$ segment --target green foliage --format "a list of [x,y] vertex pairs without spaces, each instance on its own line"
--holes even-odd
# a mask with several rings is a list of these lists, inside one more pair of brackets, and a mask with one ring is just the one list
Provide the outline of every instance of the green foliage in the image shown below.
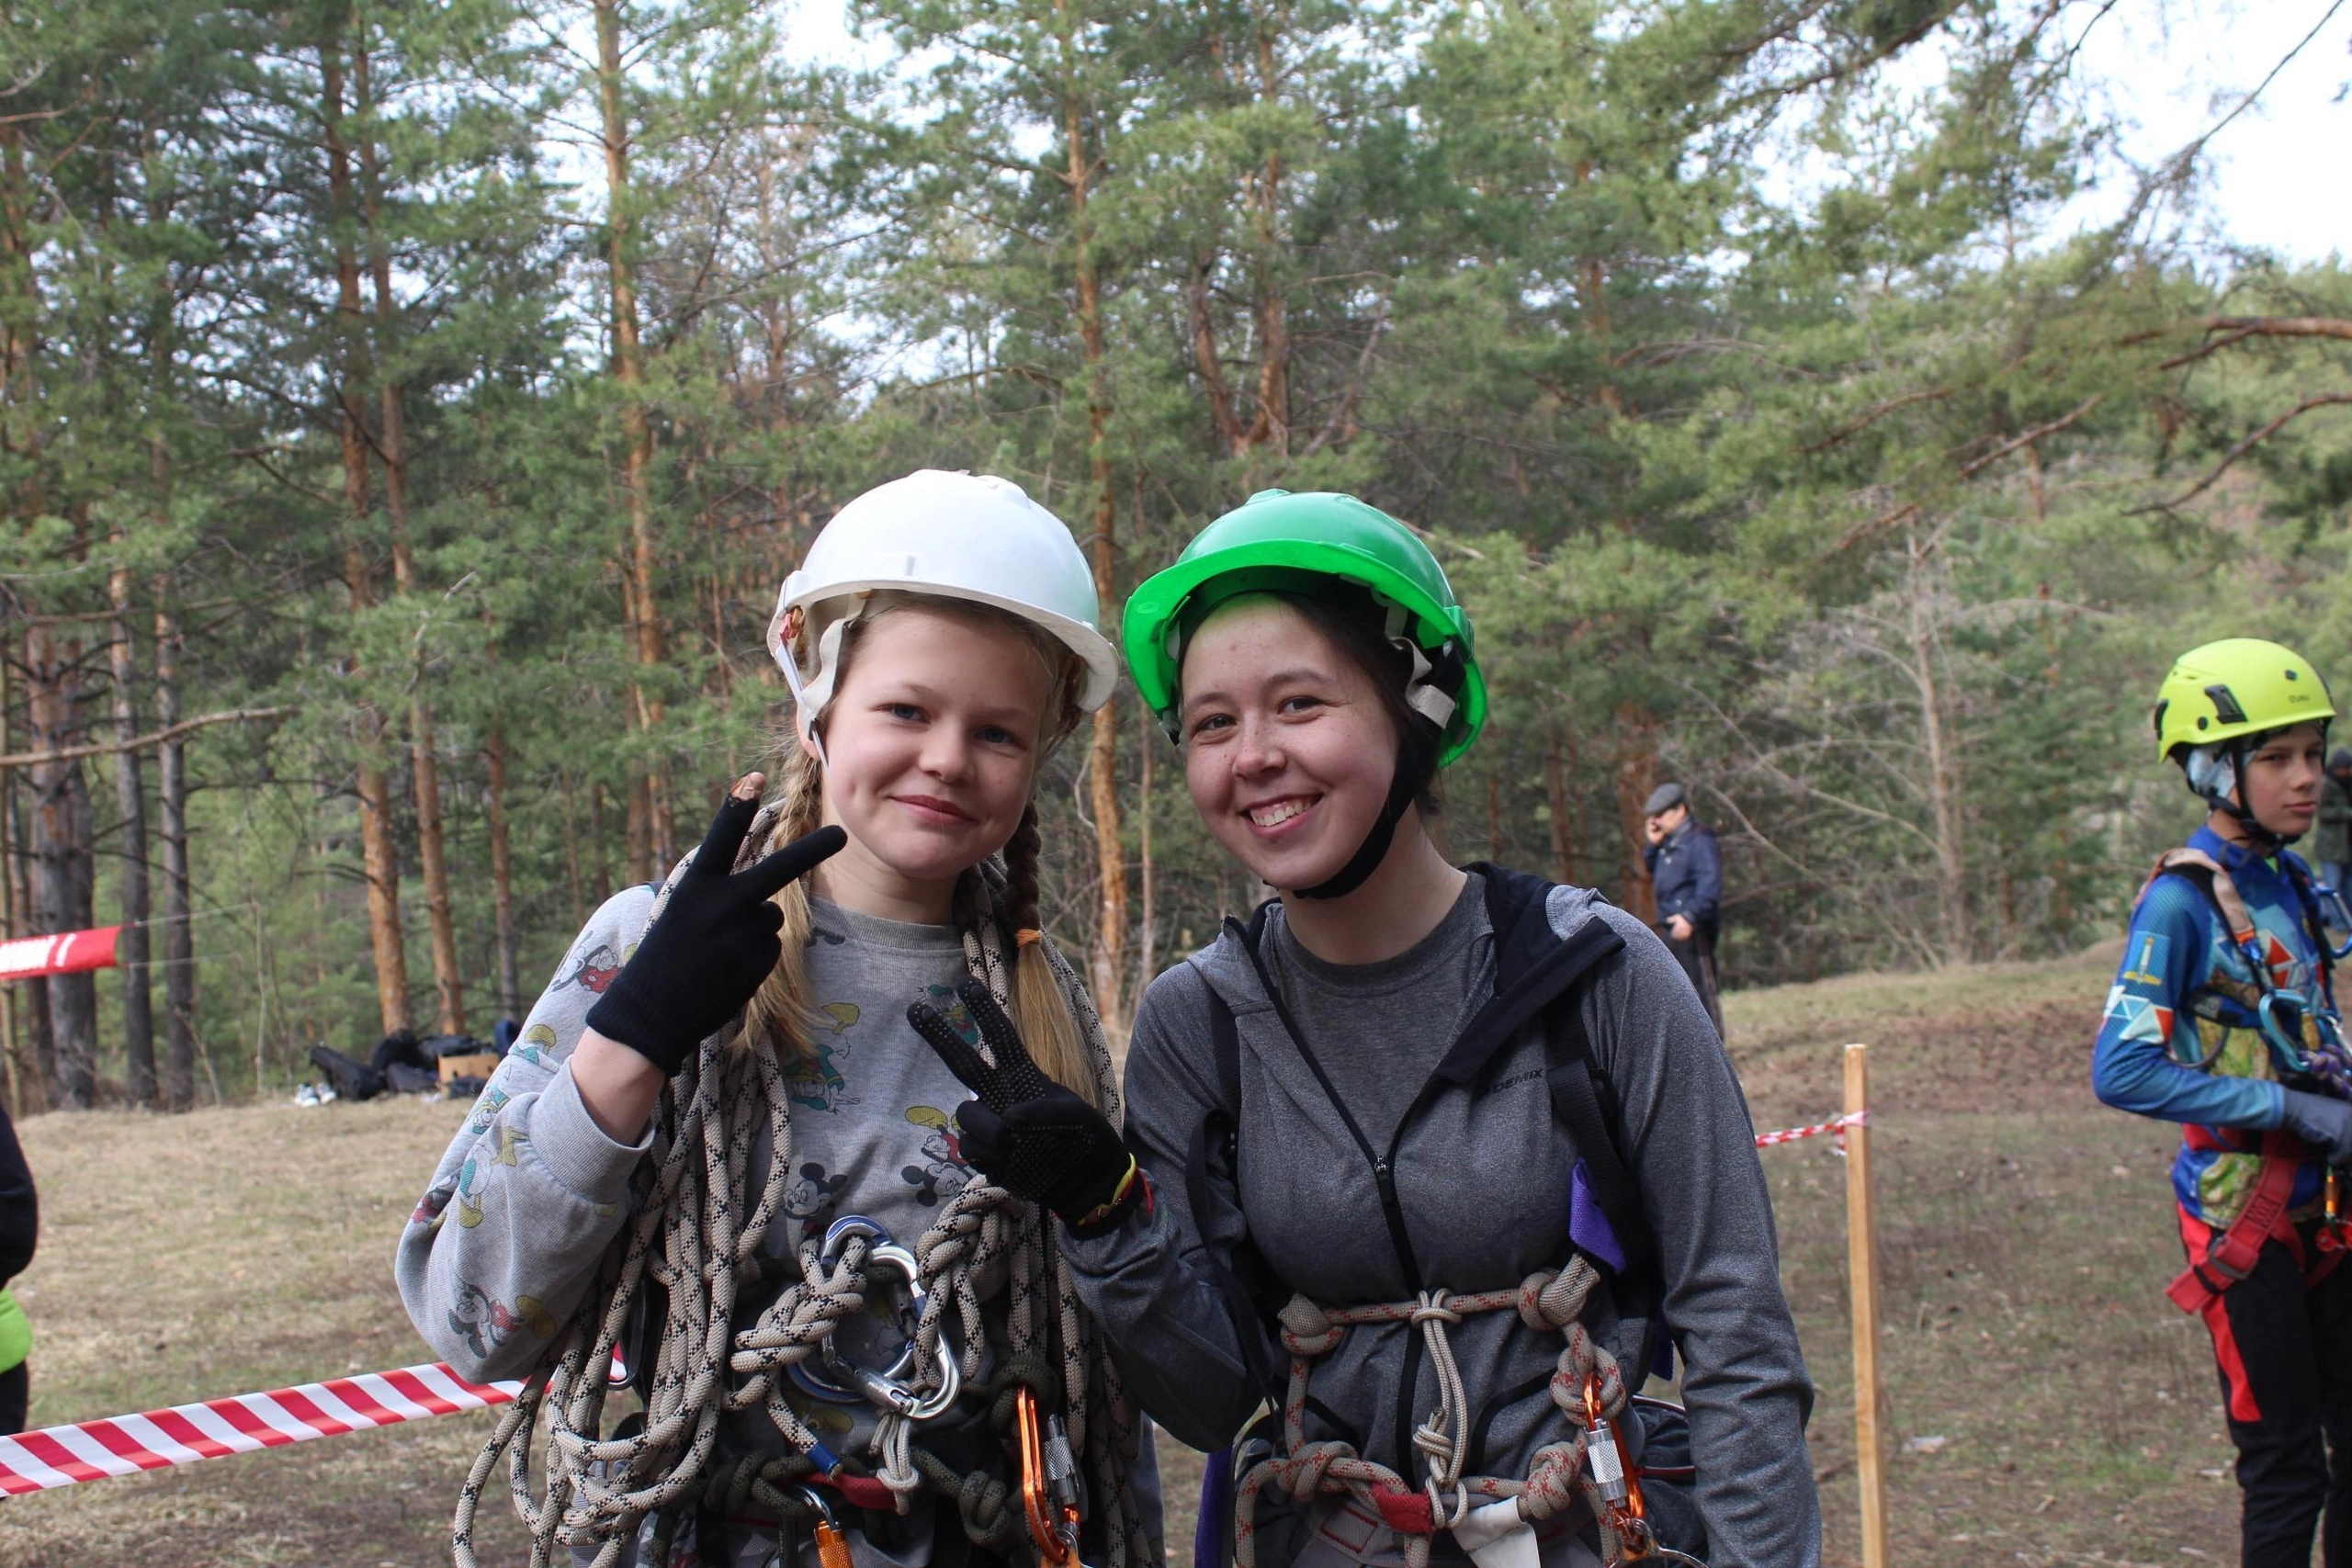
[[[1001,471],[1111,547],[1113,599],[1225,508],[1263,485],[1355,490],[1429,532],[1477,622],[1497,701],[1486,738],[1448,778],[1447,843],[1643,899],[1633,811],[1657,777],[1684,776],[1724,837],[1734,879],[1726,968],[1743,980],[2064,949],[2110,930],[2142,859],[2192,815],[2143,743],[2146,694],[2176,648],[2223,632],[2281,636],[2335,671],[2352,658],[2345,333],[2244,324],[2352,318],[2346,273],[2184,254],[2139,229],[2067,237],[2052,226],[2109,136],[2071,106],[2073,11],[1919,0],[1396,0],[862,2],[854,14],[895,56],[871,76],[808,63],[757,0],[615,5],[628,186],[609,191],[593,8],[536,0],[205,8],[36,0],[6,12],[0,79],[21,83],[0,133],[0,558],[10,647],[46,626],[77,660],[75,736],[104,738],[110,580],[130,573],[140,723],[153,718],[153,612],[181,622],[181,711],[299,707],[280,722],[207,728],[193,741],[199,1032],[224,1091],[295,1072],[308,1040],[365,1046],[378,1024],[360,831],[363,776],[388,771],[413,999],[431,1011],[411,739],[429,708],[469,1021],[481,1028],[497,984],[489,754],[503,747],[522,1000],[553,970],[584,910],[651,859],[624,830],[641,780],[665,778],[674,841],[768,745],[781,692],[761,643],[776,583],[842,500],[916,465]],[[1117,750],[1137,981],[1258,897],[1193,817],[1174,752],[1125,694]],[[1084,949],[1102,902],[1077,742],[1046,793],[1057,935]],[[639,430],[663,662],[642,665],[629,606],[628,454]],[[96,919],[110,918],[116,818],[103,758],[87,764]],[[616,373],[616,256],[634,285],[644,378]],[[401,413],[405,511],[388,489],[387,392]],[[9,746],[30,719],[18,657]],[[346,430],[369,477],[353,500]]]

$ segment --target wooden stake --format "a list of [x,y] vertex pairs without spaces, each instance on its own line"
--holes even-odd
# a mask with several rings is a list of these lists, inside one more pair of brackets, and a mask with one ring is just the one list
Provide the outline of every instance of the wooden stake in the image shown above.
[[1849,1043],[1845,1048],[1845,1113],[1855,1120],[1845,1128],[1858,1478],[1860,1483],[1863,1568],[1885,1568],[1888,1562],[1883,1461],[1881,1427],[1882,1398],[1879,1362],[1880,1320],[1870,1148],[1867,1044]]

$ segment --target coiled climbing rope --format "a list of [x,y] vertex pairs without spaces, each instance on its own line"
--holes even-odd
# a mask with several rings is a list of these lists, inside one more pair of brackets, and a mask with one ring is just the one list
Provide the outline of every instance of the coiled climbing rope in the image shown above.
[[[1433,1532],[1460,1525],[1475,1499],[1516,1499],[1520,1517],[1533,1526],[1563,1514],[1582,1499],[1600,1529],[1603,1562],[1615,1562],[1624,1553],[1596,1482],[1586,1470],[1588,1383],[1597,1379],[1597,1405],[1604,1418],[1616,1419],[1628,1401],[1615,1358],[1594,1339],[1581,1319],[1600,1274],[1580,1256],[1562,1270],[1532,1273],[1517,1288],[1459,1296],[1443,1291],[1423,1292],[1415,1301],[1331,1308],[1295,1295],[1279,1314],[1281,1340],[1293,1359],[1283,1411],[1284,1450],[1258,1463],[1243,1478],[1236,1493],[1237,1568],[1255,1568],[1256,1503],[1266,1487],[1276,1487],[1302,1505],[1319,1495],[1351,1496],[1400,1534],[1408,1568],[1428,1568]],[[1413,1437],[1428,1473],[1419,1488],[1341,1440],[1307,1441],[1305,1416],[1312,1365],[1336,1348],[1351,1325],[1396,1323],[1411,1324],[1422,1332],[1440,1386],[1440,1404]],[[1550,1382],[1552,1400],[1575,1430],[1572,1439],[1538,1449],[1523,1479],[1462,1475],[1467,1450],[1467,1404],[1446,1330],[1465,1316],[1512,1309],[1531,1330],[1559,1332],[1565,1342]]]
[[[719,1488],[794,1519],[807,1507],[784,1483],[839,1464],[784,1397],[786,1369],[818,1352],[838,1323],[865,1309],[867,1239],[855,1235],[830,1260],[810,1246],[783,1269],[799,1275],[748,1323],[735,1321],[743,1287],[775,1278],[779,1266],[763,1247],[794,1169],[786,1077],[769,1039],[729,1031],[711,1036],[664,1089],[655,1117],[657,1158],[639,1170],[633,1217],[601,1259],[596,1280],[474,1461],[459,1494],[450,1536],[455,1568],[479,1568],[472,1536],[481,1500],[503,1457],[513,1505],[531,1536],[530,1568],[550,1568],[576,1542],[595,1542],[594,1568],[615,1568],[648,1516],[657,1517],[656,1543],[666,1543],[675,1517]],[[950,1303],[957,1314],[964,1381],[977,1386],[990,1341],[984,1314],[1001,1296],[1003,1360],[991,1382],[998,1432],[1008,1429],[1014,1382],[1066,1410],[1071,1443],[1084,1470],[1108,1568],[1148,1568],[1140,1523],[1125,1477],[1136,1451],[1137,1420],[1057,1258],[1049,1276],[1039,1211],[978,1181],[948,1201],[913,1248],[925,1301],[915,1329],[921,1379],[932,1377]],[[1016,1538],[1022,1512],[1003,1483],[983,1472],[960,1477],[918,1444],[905,1417],[883,1413],[868,1449],[892,1507],[903,1514],[924,1493],[954,1501],[967,1535],[1001,1551]],[[642,1354],[653,1359],[642,1428],[628,1438],[603,1436],[611,1366],[650,1277],[666,1292],[666,1313]],[[989,875],[975,875],[965,939],[967,967],[1004,1002],[1010,980]],[[723,1457],[717,1451],[723,1416],[759,1408],[798,1450],[791,1454]],[[1046,950],[1094,1057],[1099,1100],[1115,1119],[1117,1087],[1098,1020],[1058,953]],[[548,1422],[544,1465],[535,1496],[530,1447],[543,1412]],[[769,1147],[756,1191],[750,1190],[762,1132]],[[747,835],[745,855],[765,841],[766,817]]]

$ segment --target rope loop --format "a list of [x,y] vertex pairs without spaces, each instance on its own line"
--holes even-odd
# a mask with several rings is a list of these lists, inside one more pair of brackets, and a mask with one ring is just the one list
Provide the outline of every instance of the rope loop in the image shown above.
[[1328,1310],[1303,1295],[1294,1295],[1278,1314],[1282,1341],[1294,1357],[1320,1358],[1337,1348],[1346,1330],[1344,1325],[1335,1323]]
[[1418,1293],[1417,1302],[1410,1316],[1410,1322],[1416,1325],[1424,1325],[1433,1322],[1451,1325],[1461,1323],[1463,1314],[1447,1305],[1451,1292],[1441,1288],[1433,1291],[1424,1291]]

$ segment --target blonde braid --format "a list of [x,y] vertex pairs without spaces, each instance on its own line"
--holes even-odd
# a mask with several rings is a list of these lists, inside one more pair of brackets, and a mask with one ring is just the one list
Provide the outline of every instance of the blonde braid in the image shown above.
[[1031,1056],[1047,1076],[1101,1109],[1097,1073],[1089,1046],[1045,947],[1049,940],[1042,931],[1039,863],[1043,836],[1034,798],[1003,852],[1006,873],[1005,909],[1013,939],[1011,1010]]
[[[780,956],[747,1010],[747,1029],[760,1031],[775,1045],[779,1061],[805,1063],[815,1059],[814,1030],[809,1012],[806,952],[811,936],[811,915],[806,877],[786,886],[773,899],[783,913]],[[776,851],[820,827],[822,814],[821,771],[800,745],[797,733],[787,732],[777,750],[772,825],[763,838],[754,834],[745,852],[752,859]]]

